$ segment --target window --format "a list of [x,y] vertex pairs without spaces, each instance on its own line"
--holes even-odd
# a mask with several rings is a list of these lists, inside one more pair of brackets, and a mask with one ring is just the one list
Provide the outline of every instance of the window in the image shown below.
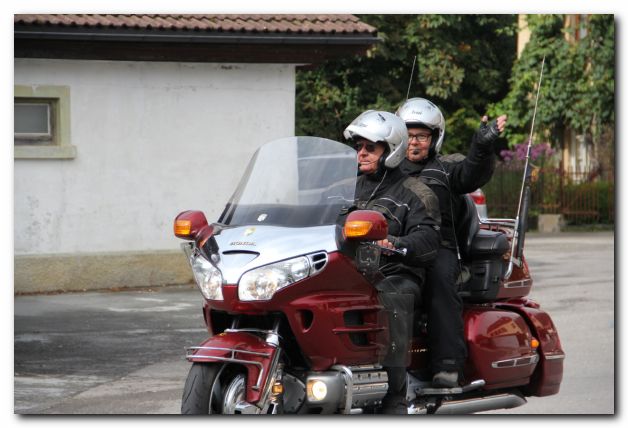
[[14,159],[70,159],[76,157],[76,148],[70,143],[70,95],[69,88],[65,86],[42,86],[36,85],[30,86],[16,85],[14,89]]
[[37,103],[16,101],[14,105],[14,131],[16,144],[43,141],[52,144],[51,119],[51,114],[52,104],[45,102]]

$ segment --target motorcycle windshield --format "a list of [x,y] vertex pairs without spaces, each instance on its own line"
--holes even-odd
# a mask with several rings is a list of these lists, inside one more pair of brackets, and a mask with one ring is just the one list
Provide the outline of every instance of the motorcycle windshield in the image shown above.
[[291,227],[321,226],[335,223],[341,210],[353,204],[357,174],[356,152],[353,148],[333,140],[316,137],[290,137],[269,142],[258,149],[252,158],[237,188],[220,217],[219,223],[235,226],[250,225],[269,225]]

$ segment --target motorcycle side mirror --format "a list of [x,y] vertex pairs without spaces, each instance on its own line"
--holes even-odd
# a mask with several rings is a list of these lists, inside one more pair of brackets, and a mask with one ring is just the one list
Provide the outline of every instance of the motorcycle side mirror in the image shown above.
[[344,237],[348,239],[355,239],[369,241],[375,241],[385,239],[388,235],[388,229],[387,222],[384,216],[379,212],[371,210],[357,210],[351,212],[347,217],[343,230]]
[[199,211],[188,210],[177,215],[174,222],[174,233],[176,237],[187,240],[194,240],[203,235],[205,235],[209,228],[207,220],[203,212]]

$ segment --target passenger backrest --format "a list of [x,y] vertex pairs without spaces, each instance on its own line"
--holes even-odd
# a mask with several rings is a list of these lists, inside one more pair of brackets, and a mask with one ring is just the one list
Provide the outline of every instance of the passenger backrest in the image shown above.
[[506,234],[498,231],[492,231],[480,229],[474,238],[471,250],[472,260],[467,265],[470,275],[469,279],[461,285],[459,293],[463,299],[467,301],[482,302],[495,300],[502,294],[501,290],[502,279],[508,263],[502,256],[509,250],[508,240]]
[[462,201],[456,222],[456,235],[461,255],[464,261],[471,261],[471,252],[473,239],[480,229],[479,224],[479,219],[476,207],[472,199],[469,195],[462,195]]
[[500,286],[507,263],[502,258],[509,248],[509,240],[504,232],[481,229],[476,207],[470,195],[463,195],[464,203],[460,210],[456,226],[458,243],[462,257],[469,275],[465,283],[461,284],[459,293],[465,301],[480,302],[492,301],[500,297]]

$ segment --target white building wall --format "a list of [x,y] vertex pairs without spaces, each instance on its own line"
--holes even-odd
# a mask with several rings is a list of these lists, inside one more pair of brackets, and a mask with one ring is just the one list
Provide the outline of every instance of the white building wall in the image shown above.
[[165,250],[177,250],[180,241],[173,237],[172,222],[177,213],[187,209],[202,209],[210,222],[216,220],[237,184],[244,168],[257,147],[269,140],[294,134],[295,65],[259,64],[219,64],[15,59],[14,84],[19,85],[61,85],[71,87],[71,143],[77,148],[77,158],[68,160],[38,160],[16,159],[14,165],[14,251],[16,255]]

